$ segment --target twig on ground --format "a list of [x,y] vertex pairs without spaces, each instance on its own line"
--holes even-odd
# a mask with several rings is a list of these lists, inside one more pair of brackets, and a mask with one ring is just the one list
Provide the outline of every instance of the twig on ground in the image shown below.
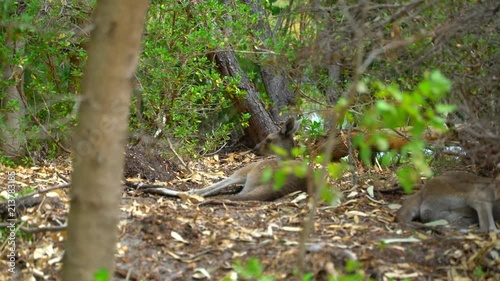
[[166,138],[169,145],[169,147],[177,158],[181,163],[188,171],[190,173],[192,173],[192,171],[179,155],[176,151],[171,142],[169,137]]
[[[65,225],[55,226],[51,226],[35,228],[31,228],[22,226],[22,225],[16,228],[26,233],[33,234],[43,232],[57,232],[61,231],[66,230],[67,226],[67,224],[63,224]],[[10,223],[0,223],[0,228],[4,228],[8,227],[12,224]]]

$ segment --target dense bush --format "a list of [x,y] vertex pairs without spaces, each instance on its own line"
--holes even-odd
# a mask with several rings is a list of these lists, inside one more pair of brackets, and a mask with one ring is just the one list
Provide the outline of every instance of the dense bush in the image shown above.
[[[147,20],[139,69],[134,80],[136,87],[130,122],[131,137],[143,140],[146,135],[163,145],[167,137],[184,156],[196,156],[217,149],[232,136],[238,135],[248,116],[235,110],[230,97],[244,97],[245,93],[238,87],[239,79],[222,76],[212,58],[217,51],[234,51],[239,58],[242,69],[260,91],[262,100],[269,102],[259,74],[262,66],[278,66],[287,75],[290,89],[297,94],[296,103],[291,110],[296,113],[317,114],[327,119],[327,125],[349,126],[362,124],[365,110],[382,105],[385,98],[370,85],[392,85],[404,92],[412,92],[427,71],[438,69],[452,81],[451,94],[443,99],[458,105],[456,113],[447,116],[447,122],[452,124],[471,122],[475,125],[462,132],[463,143],[473,143],[478,132],[498,135],[498,117],[499,99],[495,88],[498,54],[498,22],[495,18],[497,5],[489,2],[453,1],[423,1],[390,4],[350,1],[343,4],[326,4],[315,1],[300,3],[284,1],[261,3],[257,10],[245,5],[245,1],[208,1],[193,2],[152,1]],[[86,58],[85,45],[92,29],[91,18],[94,1],[9,1],[2,2],[1,41],[0,53],[3,65],[21,66],[24,71],[23,97],[28,109],[23,122],[29,157],[55,155],[67,146],[71,130],[74,126],[80,88],[79,84]],[[328,124],[331,110],[343,98],[347,98],[346,108],[337,124]],[[3,102],[0,108],[2,115],[17,108],[15,102]],[[3,79],[1,85],[4,90],[13,80]],[[22,46],[13,50],[11,42],[22,42]],[[370,91],[361,90],[364,82]],[[476,152],[478,160],[485,152]],[[6,99],[3,89],[0,98]]]

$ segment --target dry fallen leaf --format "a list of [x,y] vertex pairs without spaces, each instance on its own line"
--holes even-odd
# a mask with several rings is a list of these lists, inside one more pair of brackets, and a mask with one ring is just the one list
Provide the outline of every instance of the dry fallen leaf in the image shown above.
[[407,238],[397,238],[383,239],[382,242],[386,243],[384,244],[401,243],[416,243],[421,242],[421,240],[414,237],[409,237]]
[[189,244],[189,242],[184,239],[180,234],[174,231],[171,231],[171,234],[172,238],[173,238],[178,241],[186,244]]
[[206,200],[204,197],[194,194],[190,194],[183,192],[182,192],[177,195],[177,196],[183,200],[183,202],[188,202],[192,204],[197,204]]
[[194,271],[193,275],[193,279],[211,279],[209,272],[206,269],[202,268],[196,268]]

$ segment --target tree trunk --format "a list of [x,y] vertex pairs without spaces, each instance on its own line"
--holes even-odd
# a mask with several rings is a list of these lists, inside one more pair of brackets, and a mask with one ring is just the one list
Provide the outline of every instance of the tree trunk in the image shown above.
[[[268,64],[260,66],[260,74],[268,95],[273,104],[271,111],[274,121],[286,121],[287,115],[280,114],[289,107],[296,104],[296,98],[294,93],[289,88],[289,81],[287,78],[287,74],[283,67],[278,64]],[[267,22],[268,22],[264,11],[261,6],[260,1],[252,0],[244,0],[243,2],[251,8],[253,12],[260,15],[255,34],[258,34],[259,41],[263,43],[274,38],[274,34],[271,30]]]
[[141,38],[148,4],[147,0],[103,0],[97,2],[94,15],[94,27],[89,45],[89,56],[82,84],[82,97],[79,112],[79,122],[74,135],[74,154],[71,196],[71,205],[68,222],[68,230],[62,274],[63,280],[96,280],[94,274],[105,270],[112,280],[114,269],[114,256],[117,238],[117,225],[119,221],[119,207],[121,192],[120,182],[123,173],[124,153],[127,131],[127,124],[133,77],[138,60]]
[[[294,94],[287,88],[288,82],[286,77],[280,69],[275,69],[268,66],[263,66],[260,71],[265,87],[272,102],[271,113],[268,112],[264,106],[262,100],[258,97],[258,93],[256,89],[242,70],[233,51],[221,51],[208,58],[213,60],[217,66],[219,72],[223,75],[241,79],[240,86],[247,94],[245,99],[231,96],[234,105],[238,112],[243,113],[250,113],[249,127],[245,129],[246,139],[246,145],[250,146],[254,146],[269,134],[277,131],[279,127],[275,124],[286,119],[280,113],[287,107],[295,103]],[[266,35],[261,36],[262,41],[272,36],[269,26],[264,24],[265,18],[259,4],[249,0],[243,1],[255,11],[262,14],[260,26]],[[230,0],[223,0],[226,5],[231,6]],[[228,13],[226,16],[228,21],[233,20]],[[229,33],[231,30],[221,30],[222,33]]]
[[278,128],[271,117],[268,111],[264,107],[260,99],[257,94],[257,91],[240,67],[233,51],[220,51],[215,54],[214,59],[220,73],[225,76],[235,77],[240,77],[241,81],[239,87],[247,93],[245,99],[232,96],[230,97],[239,113],[250,113],[249,127],[244,130],[247,136],[247,145],[253,147],[269,134],[278,130]]
[[[25,138],[25,133],[22,129],[22,124],[26,111],[21,94],[23,90],[24,72],[22,66],[8,64],[10,63],[8,57],[4,62],[3,73],[2,77],[4,81],[10,81],[8,85],[5,88],[6,96],[1,100],[0,104],[1,114],[0,119],[5,127],[0,129],[0,148],[9,159],[18,160],[24,155],[26,139]],[[20,41],[9,41],[5,43],[12,49],[12,56],[23,48],[24,43]]]
[[295,99],[295,95],[288,87],[289,83],[283,71],[279,67],[275,66],[266,65],[262,65],[260,68],[260,74],[266,90],[269,97],[272,102],[271,112],[274,120],[278,121],[283,121],[289,114],[280,114],[290,106],[296,105]]

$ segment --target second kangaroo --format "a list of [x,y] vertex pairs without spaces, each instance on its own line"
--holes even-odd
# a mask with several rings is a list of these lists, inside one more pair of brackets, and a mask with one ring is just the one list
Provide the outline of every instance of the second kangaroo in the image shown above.
[[[225,196],[221,198],[241,201],[248,200],[271,201],[297,191],[307,191],[307,179],[299,177],[294,174],[288,174],[285,184],[278,190],[274,189],[272,180],[267,182],[263,182],[263,176],[264,170],[269,169],[276,170],[285,165],[298,165],[302,162],[298,160],[287,160],[281,155],[278,159],[267,159],[252,163],[236,171],[226,179],[204,188],[188,191],[189,194],[194,194],[202,196],[212,196],[217,194],[221,189],[233,185],[243,185],[242,189],[239,193]],[[273,147],[278,147],[287,152],[287,155],[291,155],[291,150],[295,144],[293,138],[294,133],[298,130],[301,123],[291,116],[279,131],[269,135],[254,148],[254,153],[260,156],[270,155],[274,154]],[[144,186],[151,192],[169,196],[177,196],[180,192],[157,186]]]

